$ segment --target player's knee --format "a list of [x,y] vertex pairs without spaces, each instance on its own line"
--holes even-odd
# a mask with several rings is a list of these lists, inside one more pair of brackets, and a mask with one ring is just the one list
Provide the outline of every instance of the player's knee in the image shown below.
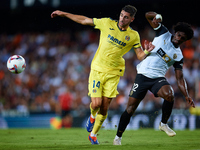
[[158,91],[157,95],[162,98],[168,101],[169,102],[173,102],[174,100],[174,92],[171,86],[166,85],[164,86]]
[[101,103],[95,103],[95,106],[94,104],[95,109],[96,109],[101,107]]
[[164,99],[170,102],[173,102],[174,100],[174,94],[172,90],[171,92],[169,92],[166,94]]
[[93,101],[92,104],[92,108],[95,109],[100,108],[102,103],[100,102],[102,101]]

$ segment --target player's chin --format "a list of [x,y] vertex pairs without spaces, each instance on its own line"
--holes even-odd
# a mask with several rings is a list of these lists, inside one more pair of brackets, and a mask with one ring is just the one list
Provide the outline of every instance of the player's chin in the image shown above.
[[120,28],[124,27],[120,24],[118,25],[119,27]]
[[124,26],[124,23],[123,22],[119,22],[119,26],[122,27]]
[[177,41],[172,41],[172,43],[176,46],[180,45],[179,44],[179,42]]

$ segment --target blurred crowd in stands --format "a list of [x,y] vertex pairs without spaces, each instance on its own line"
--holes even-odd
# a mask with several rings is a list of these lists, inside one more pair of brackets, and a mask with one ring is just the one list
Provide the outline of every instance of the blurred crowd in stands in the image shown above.
[[[78,31],[67,30],[59,32],[30,33],[32,32],[13,34],[15,35],[0,34],[0,111],[10,110],[14,109],[20,112],[55,112],[59,114],[63,113],[68,113],[73,110],[73,116],[80,116],[84,114],[84,112],[89,110],[90,98],[88,95],[88,78],[90,70],[90,64],[95,53],[98,47],[99,35],[99,31],[92,28]],[[185,58],[183,69],[184,76],[188,84],[189,95],[194,99],[196,105],[200,105],[200,91],[198,87],[200,84],[200,28],[194,26],[194,38],[181,46]],[[136,76],[136,66],[139,62],[135,54],[133,49],[124,56],[126,60],[126,68],[124,76],[121,79],[118,86],[119,95],[111,102],[110,110],[117,110],[122,111],[125,109],[128,98],[129,92]],[[165,76],[173,88],[175,93],[175,99],[174,108],[179,109],[186,109],[190,106],[186,103],[177,86],[173,67],[171,67]],[[7,60],[10,56],[15,54],[22,55],[26,61],[26,68],[24,72],[20,74],[13,74],[8,71],[6,66]],[[139,106],[137,111],[152,111],[160,109],[163,100],[159,98],[155,98],[151,92],[148,92],[146,96]],[[143,30],[139,31],[141,38],[141,43],[143,43],[145,39],[152,41],[155,35],[154,31],[147,25]]]

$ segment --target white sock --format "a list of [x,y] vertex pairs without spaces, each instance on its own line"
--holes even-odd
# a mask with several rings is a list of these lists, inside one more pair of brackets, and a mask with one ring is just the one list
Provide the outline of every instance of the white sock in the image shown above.
[[94,120],[96,118],[97,114],[94,116],[91,114],[91,116]]
[[118,137],[116,134],[115,139],[122,139],[122,137]]
[[161,126],[167,125],[161,122]]
[[91,132],[90,134],[91,135],[89,136],[96,137],[97,134],[95,134]]

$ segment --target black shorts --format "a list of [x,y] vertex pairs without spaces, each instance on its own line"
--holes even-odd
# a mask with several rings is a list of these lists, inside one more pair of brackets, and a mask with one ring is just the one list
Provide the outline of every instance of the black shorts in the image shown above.
[[165,85],[171,85],[167,82],[166,78],[162,77],[157,78],[153,79],[147,77],[141,74],[137,74],[135,81],[130,91],[129,95],[130,97],[134,97],[134,98],[142,100],[145,96],[148,90],[149,90],[153,93],[155,97],[158,97],[157,93],[162,86]]

